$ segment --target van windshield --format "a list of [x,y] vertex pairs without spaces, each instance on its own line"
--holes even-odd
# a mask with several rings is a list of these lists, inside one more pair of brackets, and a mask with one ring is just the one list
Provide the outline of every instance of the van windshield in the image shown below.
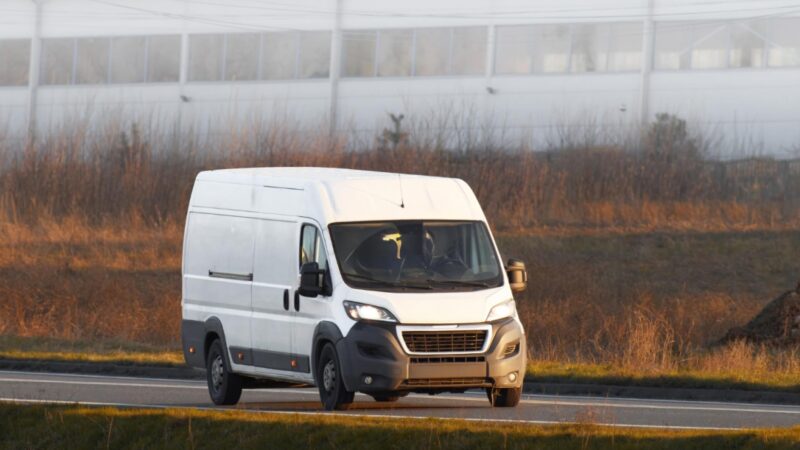
[[389,221],[383,222],[342,223],[330,225],[332,241],[340,270],[346,283],[354,287],[379,290],[406,291],[475,290],[501,286],[503,282],[502,273],[494,247],[485,224],[481,222],[423,221]]

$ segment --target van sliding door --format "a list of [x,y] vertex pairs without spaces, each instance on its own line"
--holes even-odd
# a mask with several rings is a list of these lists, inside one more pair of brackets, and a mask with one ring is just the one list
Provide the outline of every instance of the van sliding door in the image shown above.
[[297,229],[297,221],[260,220],[254,254],[255,274],[254,272],[252,311],[252,365],[258,368],[285,371],[296,371],[297,367],[292,356],[292,342],[293,300],[297,274],[295,269],[296,249],[298,244]]
[[[184,318],[205,322],[211,318],[216,318],[222,323],[227,346],[231,349],[248,347],[251,341],[250,326],[252,281],[253,275],[253,248],[255,240],[256,221],[251,218],[192,212],[188,218],[188,234],[184,273]],[[240,365],[246,363],[242,358],[230,357],[233,364]]]

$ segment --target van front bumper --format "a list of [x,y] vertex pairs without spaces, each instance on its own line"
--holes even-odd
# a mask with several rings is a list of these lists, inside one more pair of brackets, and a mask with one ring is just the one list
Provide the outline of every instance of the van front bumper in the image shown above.
[[405,352],[399,342],[395,324],[360,322],[353,326],[347,336],[339,340],[336,345],[341,362],[344,383],[348,390],[369,393],[377,393],[411,391],[461,391],[472,388],[514,388],[521,387],[525,373],[526,359],[526,345],[523,329],[513,317],[490,323],[492,327],[492,341],[484,353],[460,354],[410,355]]

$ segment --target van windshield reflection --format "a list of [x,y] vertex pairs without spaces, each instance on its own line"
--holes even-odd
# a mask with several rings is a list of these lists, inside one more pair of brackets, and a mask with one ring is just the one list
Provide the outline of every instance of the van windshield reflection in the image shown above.
[[353,287],[380,290],[414,291],[418,292],[486,289],[502,285],[502,271],[485,223],[469,221],[384,221],[334,224],[330,226],[332,241],[340,270],[346,283]]

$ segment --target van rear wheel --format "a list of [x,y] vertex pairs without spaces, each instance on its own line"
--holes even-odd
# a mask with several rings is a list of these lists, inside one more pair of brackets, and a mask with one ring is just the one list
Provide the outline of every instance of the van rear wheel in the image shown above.
[[218,339],[213,341],[209,348],[206,364],[207,380],[209,393],[212,400],[216,405],[233,405],[237,403],[241,397],[243,380],[240,376],[232,372],[227,362],[221,341]]
[[354,393],[347,390],[344,384],[342,375],[341,366],[335,347],[328,342],[323,348],[316,366],[317,370],[316,379],[320,394],[321,401],[325,409],[329,411],[336,410],[343,410],[347,409],[354,399]]

